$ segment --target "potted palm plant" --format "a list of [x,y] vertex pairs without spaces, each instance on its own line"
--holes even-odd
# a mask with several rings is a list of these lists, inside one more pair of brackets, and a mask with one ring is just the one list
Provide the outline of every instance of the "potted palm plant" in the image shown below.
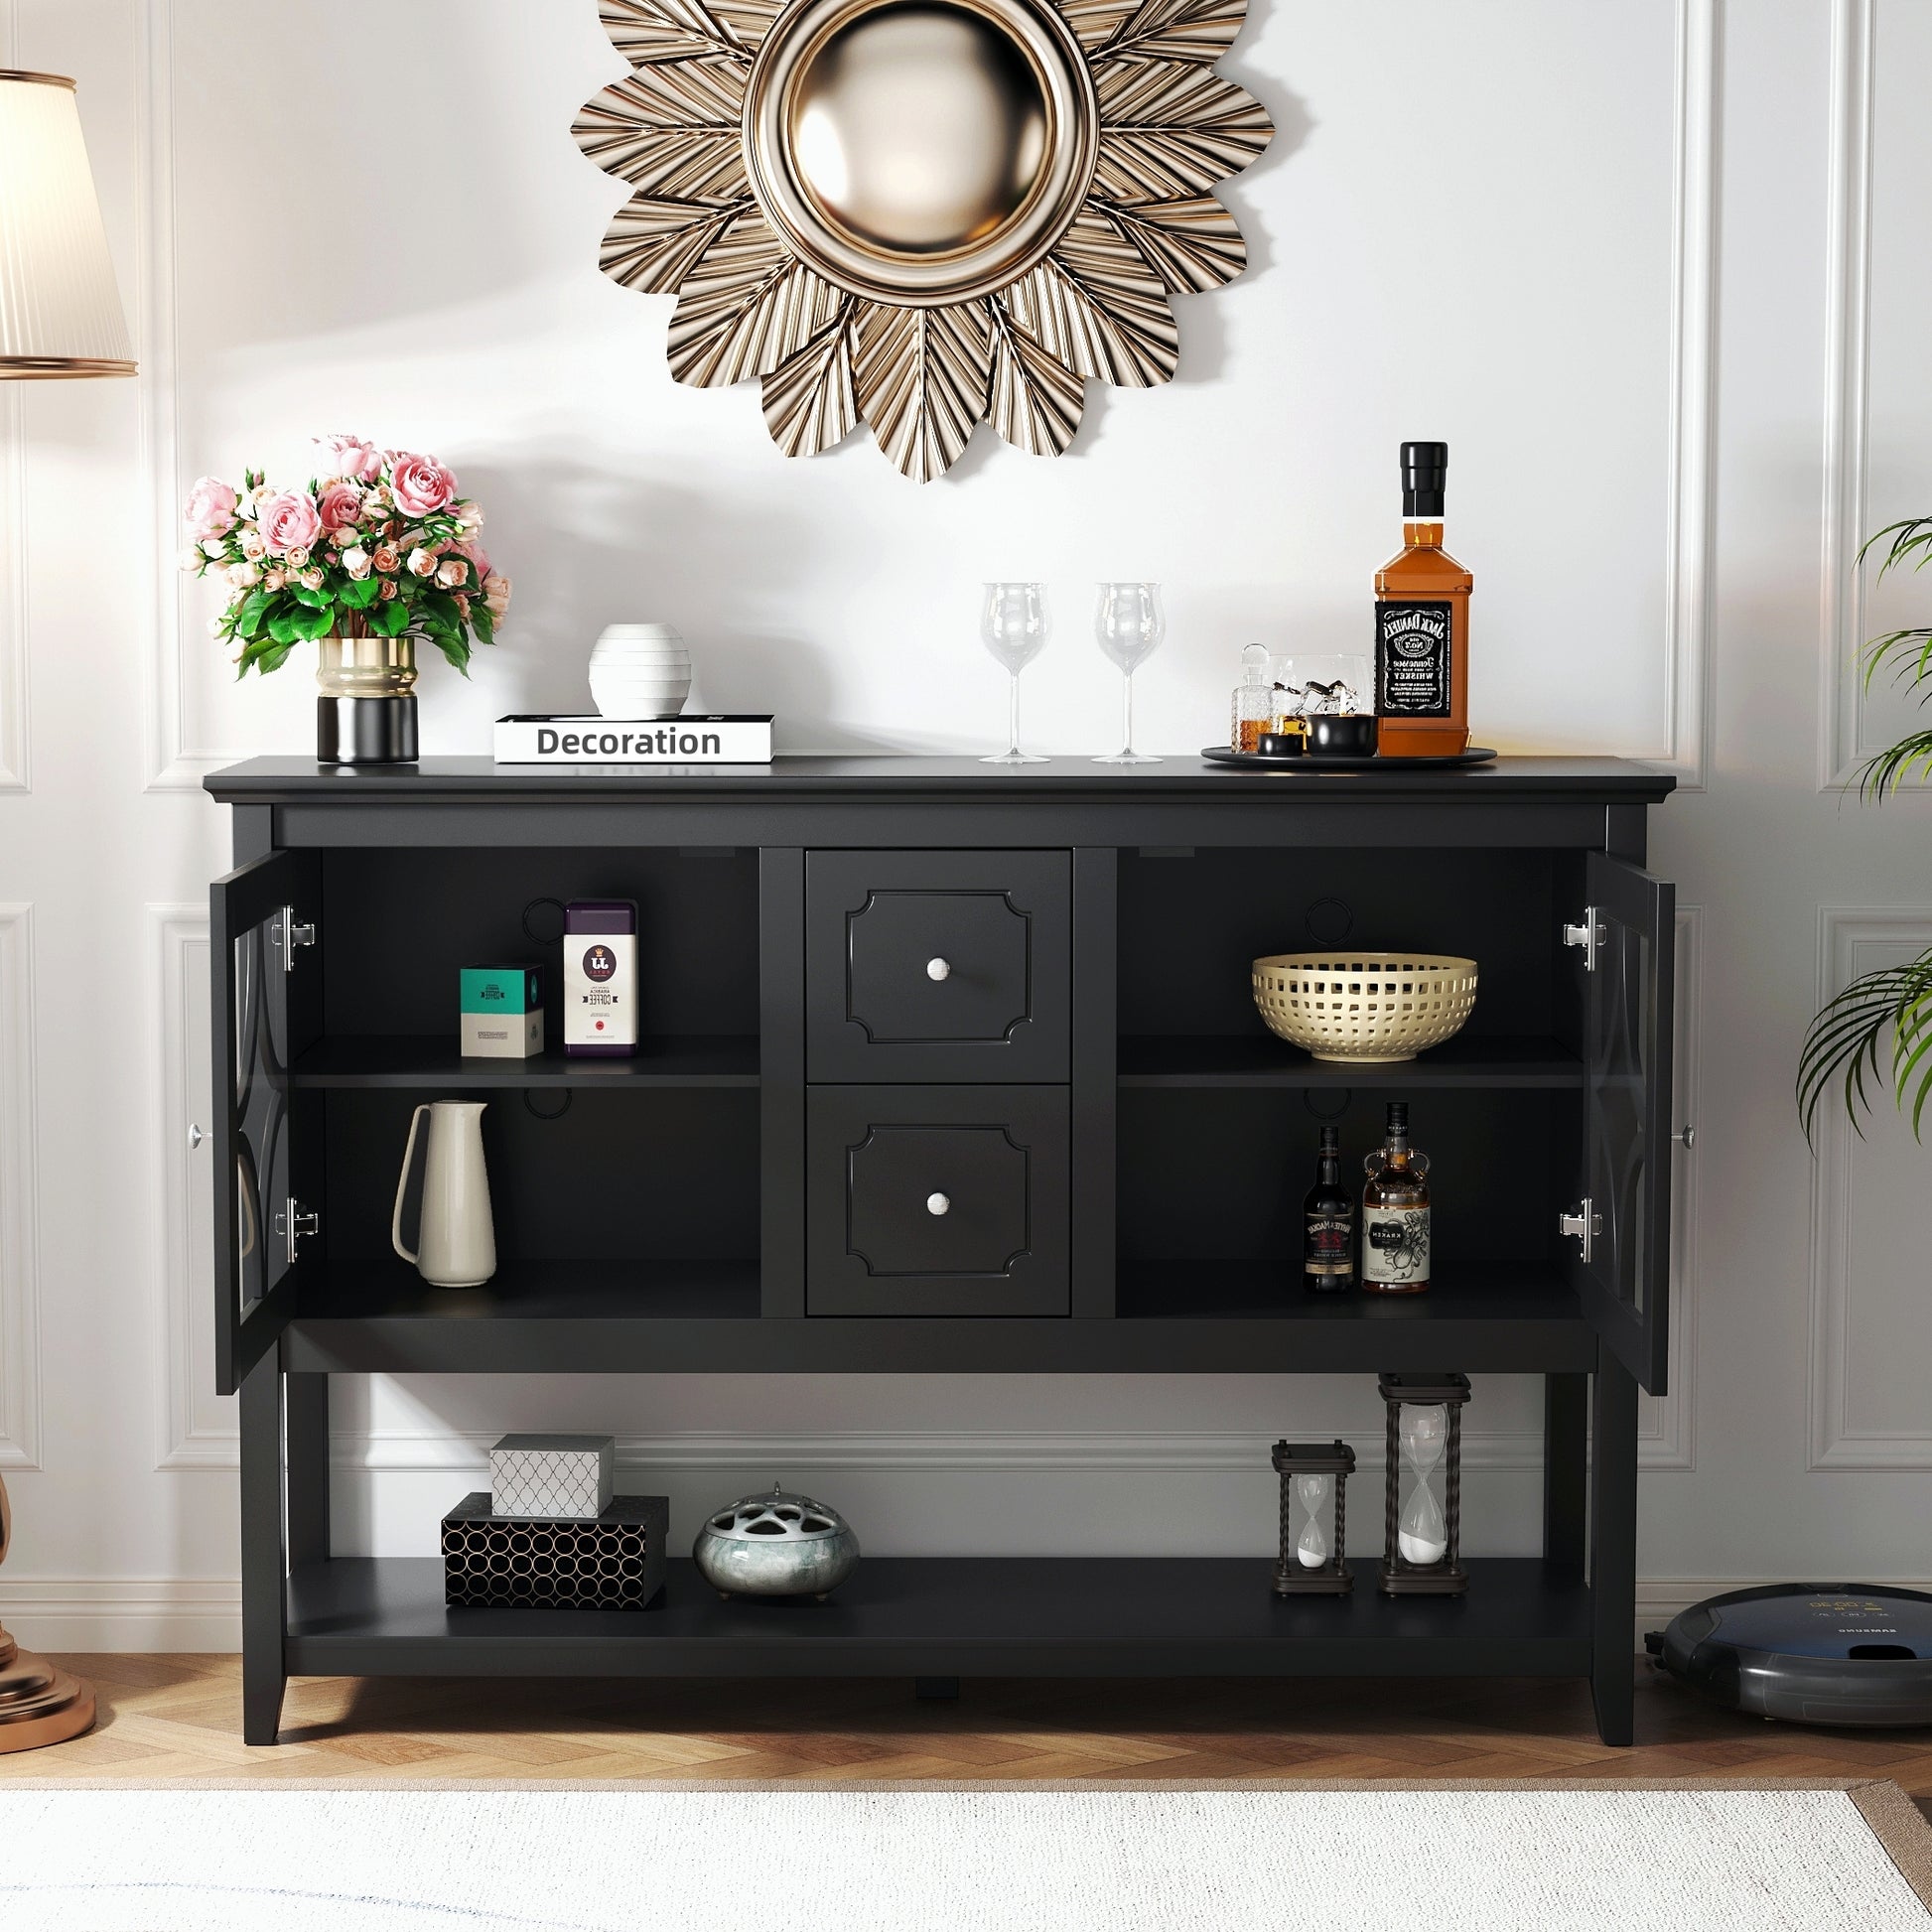
[[[1860,975],[1829,1001],[1811,1023],[1799,1063],[1797,1090],[1800,1118],[1810,1141],[1821,1102],[1837,1089],[1854,1126],[1868,1101],[1866,1082],[1891,1086],[1901,1112],[1908,1106],[1915,1139],[1932,1093],[1932,948],[1909,962]],[[1869,640],[1863,653],[1866,688],[1884,668],[1923,705],[1932,701],[1932,624],[1895,630]],[[1932,773],[1932,728],[1910,733],[1869,759],[1860,770],[1860,793],[1868,800],[1881,801],[1915,774]],[[1907,565],[1916,572],[1932,558],[1932,515],[1902,520],[1877,531],[1862,549],[1861,559],[1879,546],[1886,546],[1879,576]]]

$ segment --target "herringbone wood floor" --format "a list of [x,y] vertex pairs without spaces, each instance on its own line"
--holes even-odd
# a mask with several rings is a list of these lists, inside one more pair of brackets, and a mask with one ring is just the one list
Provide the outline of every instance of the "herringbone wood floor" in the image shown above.
[[917,1703],[904,1680],[800,1683],[394,1680],[314,1680],[291,1686],[279,1748],[242,1745],[238,1658],[201,1655],[104,1655],[62,1660],[95,1680],[102,1714],[94,1733],[58,1748],[0,1758],[0,1777],[115,1776],[146,1784],[181,1778],[560,1778],[1145,1779],[1242,1777],[1375,1778],[1888,1777],[1923,1800],[1932,1799],[1932,1730],[1858,1733],[1791,1728],[1709,1710],[1638,1662],[1637,1746],[1615,1751],[1596,1742],[1584,1685],[1525,1682],[968,1682],[957,1703]]

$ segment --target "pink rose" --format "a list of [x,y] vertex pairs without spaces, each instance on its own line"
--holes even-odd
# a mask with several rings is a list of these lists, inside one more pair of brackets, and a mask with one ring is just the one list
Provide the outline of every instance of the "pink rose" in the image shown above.
[[395,502],[404,515],[415,519],[444,509],[456,496],[456,481],[452,473],[433,458],[397,452],[391,458],[390,488]]
[[317,446],[323,455],[323,468],[328,477],[344,479],[351,483],[373,482],[380,474],[382,460],[380,454],[369,444],[354,436],[339,434],[316,439]]
[[461,554],[467,557],[474,567],[477,580],[481,583],[492,574],[492,568],[487,553],[480,542],[473,540],[456,546]]
[[320,537],[322,525],[315,503],[305,492],[285,491],[262,503],[259,522],[264,541],[272,554],[285,555],[295,549],[307,550]]
[[401,560],[397,550],[392,545],[378,545],[373,555],[374,568],[383,575],[393,575],[400,567]]
[[356,524],[362,512],[362,492],[354,483],[339,481],[325,484],[316,501],[322,524],[332,531]]
[[411,552],[407,560],[407,568],[418,577],[427,578],[437,571],[437,561],[433,553],[419,546]]
[[221,536],[232,527],[236,519],[238,499],[233,487],[218,480],[205,477],[197,482],[189,493],[184,512],[185,521],[199,540]]
[[359,581],[368,578],[371,570],[371,558],[367,551],[358,546],[342,552],[341,562],[352,578]]
[[459,557],[447,557],[438,565],[436,574],[439,587],[455,590],[468,582],[469,565]]

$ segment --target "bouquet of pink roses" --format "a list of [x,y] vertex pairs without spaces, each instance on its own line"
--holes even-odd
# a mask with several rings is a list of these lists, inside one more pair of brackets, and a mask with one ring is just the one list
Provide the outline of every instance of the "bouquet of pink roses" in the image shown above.
[[454,474],[432,457],[377,450],[355,436],[317,438],[321,475],[304,489],[272,489],[259,472],[245,472],[241,492],[217,479],[204,478],[191,490],[184,515],[194,545],[183,553],[182,569],[202,578],[214,571],[230,593],[228,607],[210,627],[222,641],[236,644],[237,676],[279,669],[298,642],[330,636],[426,637],[466,676],[473,636],[488,644],[509,604],[511,581],[494,572],[478,538],[484,514],[473,500],[458,496]]

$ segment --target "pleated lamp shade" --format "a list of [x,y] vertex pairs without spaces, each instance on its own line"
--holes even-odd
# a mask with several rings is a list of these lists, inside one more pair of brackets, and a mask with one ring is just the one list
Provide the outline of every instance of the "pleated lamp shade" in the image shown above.
[[133,375],[136,370],[77,113],[73,81],[60,76],[0,69],[0,378]]

